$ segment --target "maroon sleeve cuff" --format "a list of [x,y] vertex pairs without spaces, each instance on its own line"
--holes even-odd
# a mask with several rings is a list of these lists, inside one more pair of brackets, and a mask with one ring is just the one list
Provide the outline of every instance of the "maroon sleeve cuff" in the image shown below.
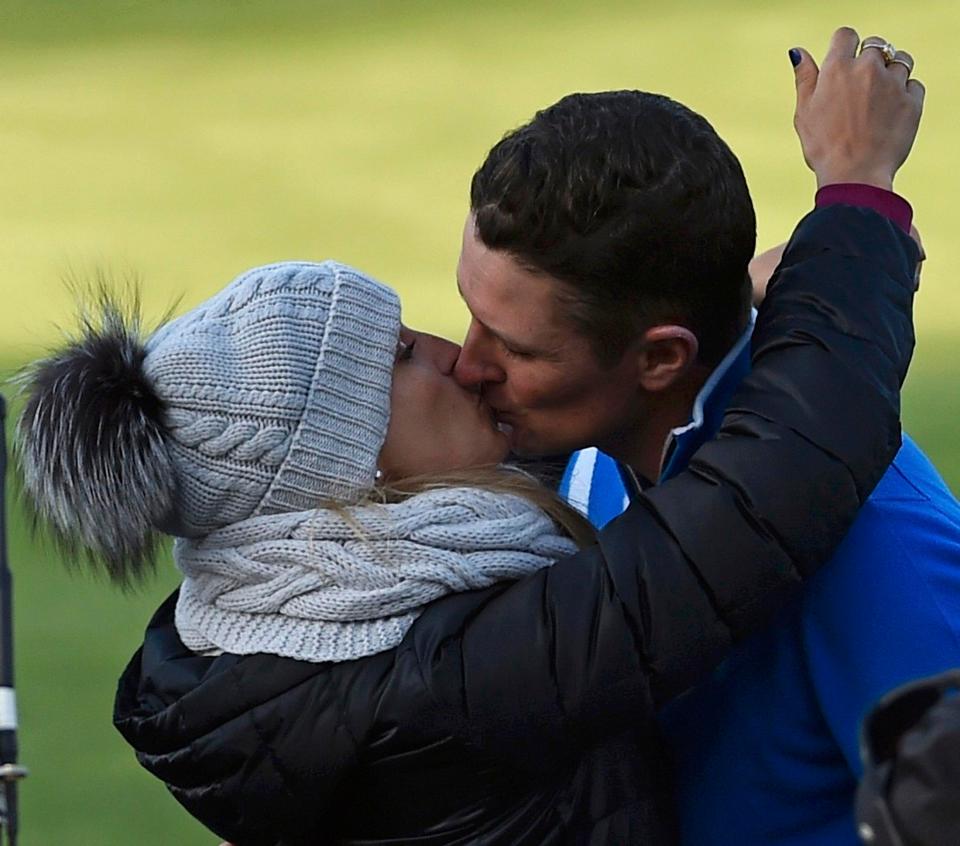
[[854,183],[838,183],[825,186],[817,191],[815,202],[817,208],[835,204],[853,205],[870,208],[894,222],[909,234],[912,222],[913,210],[909,203],[898,194],[870,185]]

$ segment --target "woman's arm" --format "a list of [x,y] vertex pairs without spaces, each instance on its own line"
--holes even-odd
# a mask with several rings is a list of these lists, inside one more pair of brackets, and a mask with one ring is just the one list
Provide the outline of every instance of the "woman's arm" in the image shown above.
[[425,679],[442,701],[460,702],[479,743],[518,749],[562,735],[604,733],[633,724],[653,705],[681,692],[718,664],[731,644],[767,622],[786,597],[832,553],[899,447],[899,390],[913,342],[910,308],[915,245],[893,224],[872,211],[841,206],[814,211],[799,226],[756,325],[753,370],[734,399],[718,438],[699,450],[687,471],[642,495],[600,534],[598,545],[508,587],[445,599],[428,609],[412,629],[405,646],[415,651]]
[[[599,546],[506,588],[444,600],[425,612],[404,647],[415,651],[426,681],[442,701],[460,703],[478,742],[518,749],[557,735],[609,733],[637,723],[646,706],[674,695],[715,665],[733,640],[762,625],[782,598],[832,552],[899,447],[899,391],[913,347],[911,308],[916,247],[899,227],[873,211],[836,205],[813,212],[799,225],[759,317],[754,339],[754,370],[734,399],[720,435],[697,454],[688,471],[644,495],[601,534]],[[905,87],[864,93],[853,83],[876,84],[864,74],[837,82],[835,77],[854,74],[856,59],[838,58],[837,39],[820,81],[833,84],[835,97],[817,100],[807,55],[798,70],[798,110],[813,128],[803,147],[815,168],[823,156],[834,179],[883,181],[881,159],[892,175],[908,152],[919,118],[919,105]],[[880,120],[884,137],[858,124],[853,138],[844,136],[845,111],[863,106],[862,120]],[[825,136],[845,146],[849,178],[822,144]],[[841,34],[839,47],[853,54],[857,39]],[[872,147],[850,157],[858,139]]]
[[[663,701],[697,680],[721,659],[727,645],[766,624],[794,587],[828,559],[899,447],[899,390],[914,341],[909,315],[915,247],[896,225],[869,210],[838,206],[812,212],[799,226],[789,245],[757,322],[753,340],[754,368],[732,401],[719,436],[696,454],[687,473],[648,492],[644,499],[659,524],[669,532],[695,578],[684,577],[681,567],[666,569],[653,561],[644,573],[646,590],[668,598],[675,611],[664,616],[655,606],[648,612],[650,641],[658,645],[649,660],[655,699]],[[629,543],[629,533],[615,524],[600,542],[611,562]],[[679,626],[673,619],[685,608],[698,612]]]

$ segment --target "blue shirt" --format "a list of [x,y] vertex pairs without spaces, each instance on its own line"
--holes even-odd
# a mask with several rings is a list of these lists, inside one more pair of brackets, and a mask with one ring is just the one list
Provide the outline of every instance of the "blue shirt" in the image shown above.
[[[960,665],[960,506],[923,452],[906,436],[901,449],[834,556],[771,627],[740,644],[708,680],[662,710],[661,722],[674,758],[683,843],[692,846],[856,846],[858,842],[853,819],[853,796],[861,771],[857,743],[861,718],[882,693],[908,680]],[[701,391],[689,425],[673,432],[661,481],[680,471],[700,444],[715,433],[734,388],[749,368],[749,344],[738,344]],[[560,491],[584,509],[598,526],[614,517],[624,503],[625,488],[615,462],[594,450],[573,456]]]

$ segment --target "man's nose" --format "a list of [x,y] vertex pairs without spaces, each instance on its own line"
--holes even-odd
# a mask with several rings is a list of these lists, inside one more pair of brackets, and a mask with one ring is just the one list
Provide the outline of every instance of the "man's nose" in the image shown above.
[[455,364],[453,374],[459,384],[464,387],[476,389],[485,383],[497,383],[505,381],[506,374],[497,361],[489,343],[475,324],[471,324]]

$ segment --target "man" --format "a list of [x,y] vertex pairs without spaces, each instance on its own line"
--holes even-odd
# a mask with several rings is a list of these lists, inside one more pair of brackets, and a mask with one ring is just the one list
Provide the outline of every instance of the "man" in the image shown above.
[[[746,270],[754,248],[754,212],[739,163],[705,120],[668,99],[634,91],[566,97],[496,145],[474,178],[457,279],[472,319],[455,372],[463,384],[481,387],[520,454],[551,455],[592,445],[601,449],[574,456],[560,489],[600,524],[621,511],[635,487],[665,481],[687,465],[698,446],[713,434],[749,364],[751,286]],[[859,767],[856,746],[858,721],[878,695],[900,682],[960,663],[960,508],[925,457],[909,439],[832,563],[767,631],[747,642],[707,681],[664,711],[662,722],[675,759],[684,842],[691,844],[856,844],[852,807]],[[818,171],[818,206],[835,201],[873,207],[910,229],[910,209],[892,193],[892,175],[845,160],[843,140],[872,132],[866,114],[853,109],[832,126],[817,126],[819,104],[872,78],[874,82],[920,95],[909,75],[912,58],[870,38],[858,57],[855,31],[836,32],[821,75],[807,52],[790,51],[797,75],[797,123],[807,160]]]

